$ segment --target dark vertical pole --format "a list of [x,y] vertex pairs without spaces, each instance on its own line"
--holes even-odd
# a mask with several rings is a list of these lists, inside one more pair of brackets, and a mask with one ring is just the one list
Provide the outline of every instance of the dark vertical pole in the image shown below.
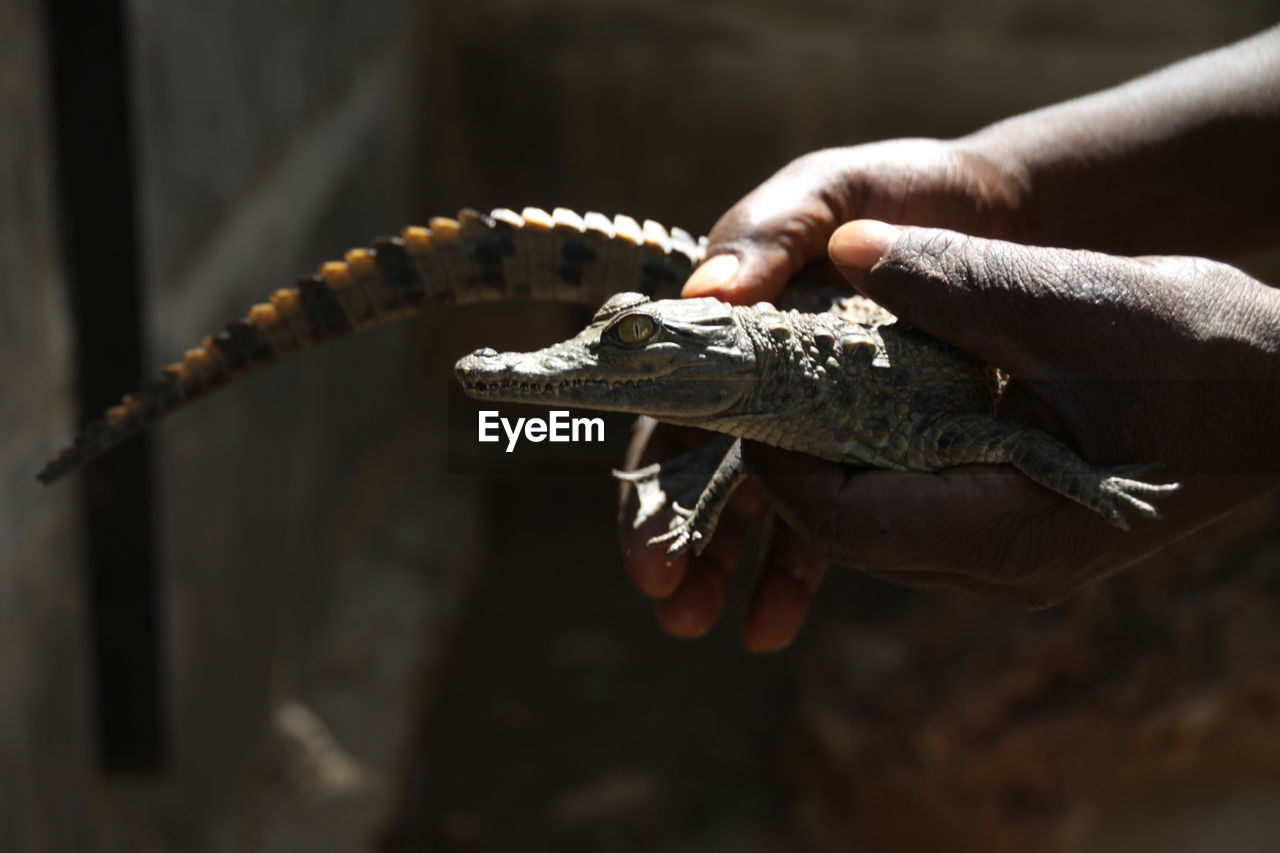
[[[78,403],[83,420],[95,415],[143,376],[143,304],[139,258],[140,232],[134,168],[128,45],[125,0],[46,0],[46,25],[51,63],[53,108],[64,256],[77,351]],[[102,767],[109,772],[147,773],[157,771],[164,763],[165,736],[156,572],[152,546],[148,457],[144,440],[134,440],[86,468],[79,479],[83,492],[97,692],[98,732]]]

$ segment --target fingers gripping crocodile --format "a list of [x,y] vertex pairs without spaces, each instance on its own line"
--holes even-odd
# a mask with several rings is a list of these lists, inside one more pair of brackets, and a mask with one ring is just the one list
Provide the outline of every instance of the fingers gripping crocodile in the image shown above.
[[378,326],[435,305],[527,298],[603,306],[579,335],[534,353],[500,353],[483,348],[457,362],[456,374],[471,397],[629,412],[719,432],[721,437],[665,463],[617,475],[636,484],[641,501],[636,525],[662,512],[669,517],[669,531],[651,543],[667,545],[668,558],[705,545],[731,492],[744,478],[739,442],[744,437],[830,460],[896,470],[931,471],[974,462],[1012,464],[1033,480],[1101,514],[1114,525],[1127,529],[1126,511],[1157,519],[1157,510],[1143,498],[1178,488],[1135,480],[1154,465],[1095,468],[1050,435],[993,418],[998,372],[903,324],[873,302],[834,288],[795,282],[779,309],[768,303],[736,308],[712,299],[677,300],[680,285],[705,254],[705,241],[647,220],[528,208],[483,213],[467,210],[350,252],[264,302],[204,341],[90,425],[38,475],[48,484],[184,405],[256,369],[335,338]]

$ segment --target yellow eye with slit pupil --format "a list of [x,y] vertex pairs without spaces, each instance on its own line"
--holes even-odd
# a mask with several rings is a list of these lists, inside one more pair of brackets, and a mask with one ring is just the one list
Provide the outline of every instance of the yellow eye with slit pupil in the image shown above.
[[652,336],[656,329],[655,320],[644,314],[631,314],[621,319],[615,326],[615,332],[619,340],[625,343],[631,344],[643,342]]

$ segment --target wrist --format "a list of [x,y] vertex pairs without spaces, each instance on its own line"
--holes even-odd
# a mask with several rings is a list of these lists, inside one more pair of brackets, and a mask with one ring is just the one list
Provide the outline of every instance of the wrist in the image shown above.
[[1024,239],[1041,245],[1090,249],[1125,255],[1185,254],[1217,257],[1273,245],[1280,211],[1273,202],[1280,187],[1280,173],[1273,168],[1275,139],[1280,130],[1280,100],[1274,95],[1280,74],[1280,26],[1243,42],[1169,66],[1120,86],[1005,119],[957,140],[958,145],[1021,175],[1024,189]]

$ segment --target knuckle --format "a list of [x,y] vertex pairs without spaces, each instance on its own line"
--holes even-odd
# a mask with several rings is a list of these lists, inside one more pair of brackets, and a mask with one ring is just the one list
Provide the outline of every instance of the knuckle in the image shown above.
[[971,286],[981,284],[988,278],[991,270],[998,270],[1007,266],[1008,260],[999,243],[942,229],[911,228],[897,243],[881,263],[881,267],[919,277],[951,284]]

